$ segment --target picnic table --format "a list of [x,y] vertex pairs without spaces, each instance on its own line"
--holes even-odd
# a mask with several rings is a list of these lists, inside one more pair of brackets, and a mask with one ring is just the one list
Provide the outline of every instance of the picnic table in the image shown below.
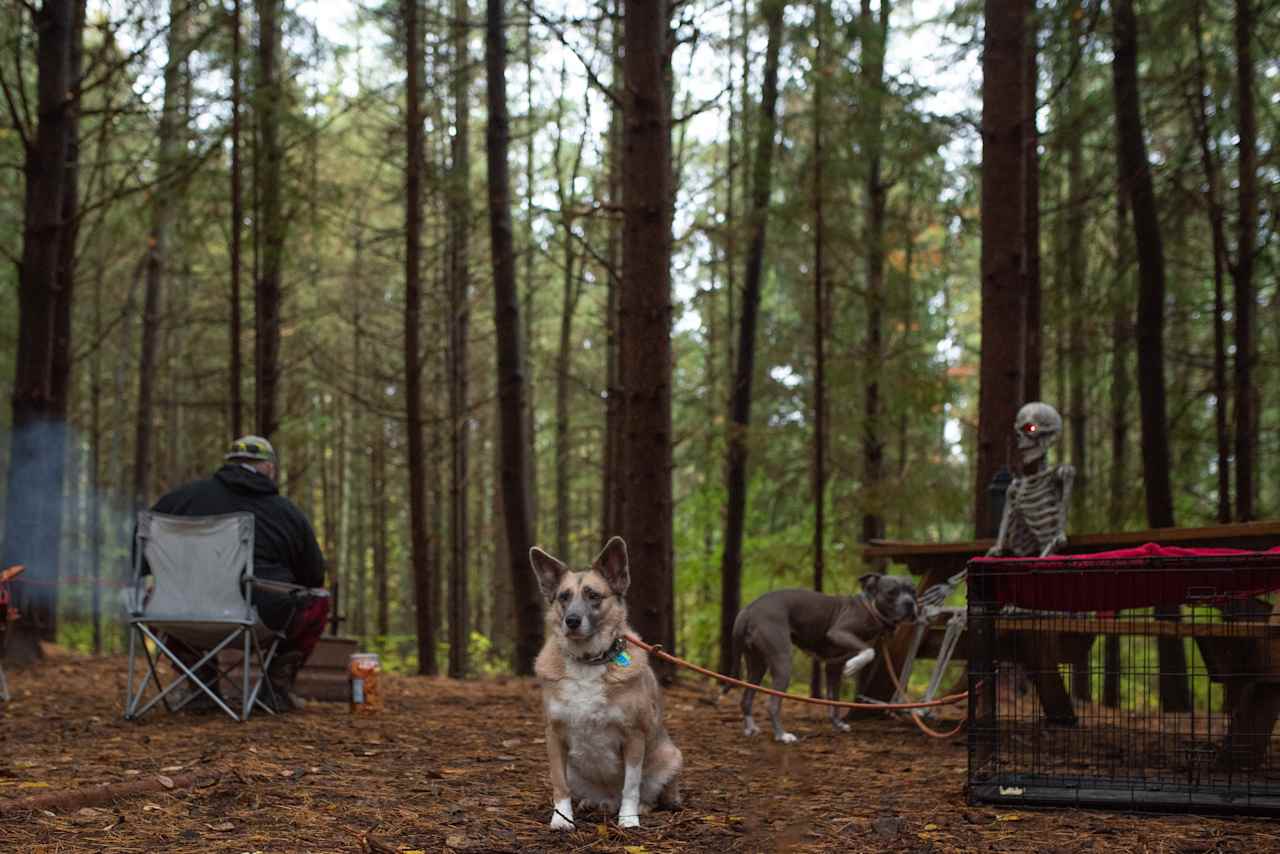
[[[1099,552],[1138,546],[1151,542],[1172,546],[1197,547],[1219,547],[1260,550],[1280,546],[1280,521],[1266,521],[1191,528],[1162,528],[1133,531],[1077,534],[1069,536],[1067,545],[1061,550],[1061,554],[1079,554]],[[874,540],[862,551],[865,561],[882,560],[903,565],[914,575],[922,576],[921,589],[943,581],[964,569],[970,558],[985,555],[995,541],[991,538],[951,543],[928,543],[881,539]]]
[[[1071,535],[1060,554],[1088,554],[1140,546],[1152,542],[1167,546],[1264,550],[1280,545],[1280,521],[1266,521],[1191,528],[1165,528]],[[928,543],[881,539],[873,540],[863,551],[863,559],[903,565],[913,574],[920,577],[920,591],[942,582],[964,569],[971,558],[984,556],[995,540],[987,538],[953,543]],[[1028,664],[1033,671],[1046,672],[1056,667],[1058,656],[1075,663],[1086,654],[1096,634],[1082,631],[1058,637],[1052,644],[1027,644]],[[1069,695],[1059,679],[1051,678],[1038,685],[1048,716],[1065,721],[1073,717]],[[863,693],[876,699],[888,700],[893,694],[892,682],[883,669],[877,669],[863,686]],[[910,643],[911,627],[901,627],[889,644],[890,655],[896,661],[903,661]],[[940,644],[942,629],[941,624],[931,627],[916,657],[928,659],[934,656]],[[967,660],[967,638],[962,637],[955,651],[954,660]],[[1122,627],[1118,622],[1089,628]]]

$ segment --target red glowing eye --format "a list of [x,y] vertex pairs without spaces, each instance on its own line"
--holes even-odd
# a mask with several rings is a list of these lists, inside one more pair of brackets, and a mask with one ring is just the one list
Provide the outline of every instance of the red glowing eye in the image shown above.
[[1033,424],[1028,424],[1024,426],[1024,432],[1032,433],[1037,431],[1037,425]]

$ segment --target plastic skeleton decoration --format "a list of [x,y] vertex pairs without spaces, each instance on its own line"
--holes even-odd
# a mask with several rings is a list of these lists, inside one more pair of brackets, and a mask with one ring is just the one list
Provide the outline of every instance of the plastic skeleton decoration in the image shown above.
[[[1014,478],[1008,490],[996,543],[987,553],[991,556],[1047,556],[1066,543],[1067,513],[1075,471],[1072,466],[1063,464],[1053,467],[1045,466],[1041,471]],[[1061,434],[1062,420],[1058,412],[1047,403],[1033,402],[1021,407],[1015,419],[1015,431],[1024,469],[1031,467],[1044,458]]]
[[[1047,556],[1066,543],[1066,516],[1075,472],[1072,466],[1064,464],[1013,479],[1008,489],[997,540],[987,555]],[[904,661],[899,684],[906,685],[930,619],[943,615],[949,617],[924,701],[932,701],[939,690],[940,681],[966,624],[965,609],[944,607],[943,602],[964,579],[966,573],[960,572],[942,583],[932,586],[921,595],[921,613],[911,645]],[[1049,448],[1060,436],[1063,423],[1059,414],[1051,405],[1033,401],[1022,407],[1016,415],[1014,428],[1025,471],[1046,457]],[[900,690],[894,700],[905,701],[906,697]],[[929,713],[916,710],[912,714],[925,715]]]

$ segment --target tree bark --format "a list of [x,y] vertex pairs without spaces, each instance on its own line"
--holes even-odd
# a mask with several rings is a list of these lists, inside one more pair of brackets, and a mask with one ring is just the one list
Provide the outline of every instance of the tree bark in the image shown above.
[[[602,535],[607,537],[621,531],[626,495],[623,486],[621,450],[622,396],[619,372],[618,298],[621,289],[620,276],[622,261],[622,219],[616,215],[609,218],[607,252],[609,267],[606,273],[605,341],[605,442],[602,490]],[[622,148],[623,106],[615,103],[611,116],[609,131],[608,192],[610,207],[615,210],[622,208]],[[624,85],[621,57],[623,44],[622,29],[621,0],[615,0],[612,7],[615,24],[612,31],[613,51],[612,79],[614,91],[622,92]]]
[[[51,382],[55,409],[64,423],[69,423],[69,406],[72,366],[72,307],[77,269],[77,247],[79,227],[80,92],[83,81],[83,35],[86,12],[86,0],[75,0],[68,48],[69,98],[67,113],[67,152],[62,185],[62,226],[59,233],[58,268],[55,292]],[[42,637],[49,642],[56,641],[59,589],[55,585],[47,595],[47,616]],[[75,563],[79,559],[80,548],[73,544],[69,570],[73,577],[79,575]],[[67,429],[63,440],[73,457],[78,454],[74,440]],[[77,516],[73,511],[71,517],[73,527]],[[76,483],[71,488],[73,495],[78,487]]]
[[[1169,471],[1170,460],[1166,414],[1163,339],[1165,286],[1164,262],[1158,217],[1141,120],[1137,64],[1138,42],[1137,22],[1132,0],[1116,0],[1114,7],[1115,36],[1113,69],[1120,170],[1120,191],[1128,198],[1132,212],[1139,281],[1136,339],[1137,345],[1144,485],[1146,494],[1147,523],[1150,528],[1173,527],[1174,520]],[[1175,713],[1191,709],[1184,647],[1178,639],[1162,637],[1158,645],[1161,709]],[[1156,609],[1157,618],[1176,620],[1180,618],[1176,604]]]
[[1257,360],[1255,332],[1256,299],[1253,278],[1256,236],[1258,224],[1257,153],[1257,125],[1255,111],[1254,80],[1255,72],[1252,54],[1253,11],[1250,0],[1236,0],[1235,31],[1237,82],[1239,205],[1237,253],[1234,275],[1235,340],[1234,389],[1236,440],[1236,516],[1238,521],[1252,521],[1255,517],[1255,488],[1256,448],[1260,408],[1253,377],[1253,368]]
[[1067,132],[1067,174],[1066,253],[1067,281],[1065,289],[1068,318],[1069,389],[1067,410],[1070,427],[1071,460],[1077,477],[1071,512],[1078,520],[1085,507],[1084,500],[1087,494],[1082,487],[1088,471],[1088,419],[1085,382],[1086,348],[1085,323],[1088,259],[1085,237],[1088,191],[1085,181],[1080,79],[1083,74],[1082,20],[1085,15],[1077,2],[1071,10],[1071,41],[1066,84],[1067,120],[1063,129]]
[[1188,97],[1188,107],[1199,145],[1201,164],[1206,186],[1205,202],[1209,221],[1213,256],[1214,298],[1214,346],[1213,369],[1214,413],[1217,456],[1217,522],[1224,523],[1231,522],[1231,438],[1228,426],[1228,391],[1226,371],[1225,286],[1227,259],[1225,227],[1225,213],[1222,201],[1218,159],[1212,147],[1207,98],[1208,85],[1202,20],[1203,0],[1196,0],[1192,7],[1192,24],[1197,56],[1195,97]]
[[1128,433],[1131,417],[1131,375],[1129,369],[1129,341],[1133,334],[1132,308],[1126,286],[1129,282],[1128,268],[1132,262],[1130,243],[1126,238],[1128,232],[1128,205],[1123,193],[1116,193],[1116,210],[1117,276],[1112,295],[1111,340],[1112,344],[1110,395],[1110,417],[1111,423],[1110,448],[1109,497],[1108,516],[1121,526],[1131,518],[1130,485],[1128,466]]
[[[624,399],[622,455],[627,501],[622,526],[631,564],[644,571],[633,573],[629,598],[631,623],[642,638],[674,649],[672,539],[671,379],[672,375],[670,259],[671,139],[664,71],[670,12],[668,0],[626,0],[624,7],[624,117],[622,157],[624,224],[622,243],[622,274],[619,313],[621,383]],[[670,678],[671,666],[655,667],[661,679]]]
[[1147,522],[1150,528],[1171,527],[1174,523],[1170,478],[1163,347],[1165,282],[1164,261],[1157,209],[1141,123],[1137,55],[1137,23],[1132,0],[1117,0],[1115,11],[1115,57],[1113,67],[1122,191],[1130,201],[1139,273],[1138,313],[1136,334],[1141,412],[1143,479],[1146,489]]
[[1037,119],[1038,97],[1038,17],[1035,0],[1029,0],[1023,71],[1026,76],[1023,87],[1024,108],[1023,129],[1024,208],[1023,255],[1024,261],[1026,322],[1025,331],[1024,381],[1021,403],[1040,400],[1042,395],[1042,361],[1043,345],[1041,324],[1042,302],[1041,276],[1039,135]]
[[232,39],[231,74],[231,154],[230,177],[231,211],[230,236],[230,380],[230,433],[233,438],[242,435],[243,417],[242,376],[243,370],[241,345],[242,325],[241,308],[242,239],[244,216],[241,151],[242,120],[242,11],[241,0],[234,0],[230,24]]
[[755,342],[772,180],[772,166],[778,90],[778,69],[785,4],[782,0],[763,0],[762,9],[768,29],[760,118],[753,167],[749,216],[750,240],[745,267],[737,356],[730,405],[725,533],[721,572],[720,668],[727,673],[735,668],[732,630],[740,605],[741,591],[742,553],[747,492],[746,470],[752,387],[755,368]]
[[881,386],[884,364],[883,336],[885,251],[884,247],[885,215],[888,187],[882,178],[884,75],[884,55],[888,32],[889,0],[881,0],[879,21],[874,15],[870,0],[862,0],[860,18],[862,49],[863,149],[862,156],[866,163],[864,239],[866,290],[866,327],[863,444],[862,525],[861,541],[865,543],[885,535],[881,493],[884,476],[884,443],[882,435],[882,415]]
[[[422,171],[425,157],[421,91],[424,60],[424,43],[421,37],[419,0],[402,0],[402,16],[405,30],[406,68],[405,282],[404,339],[405,404],[408,453],[411,576],[415,594],[415,621],[418,655],[418,673],[433,676],[437,671],[435,656],[435,628],[432,618],[433,581],[430,561],[426,496],[426,455],[422,409],[421,302],[422,196]],[[385,568],[381,579],[385,582]]]
[[260,197],[259,226],[260,266],[255,284],[255,393],[257,432],[268,439],[279,427],[279,414],[277,410],[280,357],[283,257],[287,226],[284,216],[282,193],[284,151],[280,136],[281,115],[284,107],[284,94],[278,66],[282,49],[282,0],[257,0],[259,19],[258,75],[255,102],[260,143],[253,177]]
[[537,449],[536,389],[535,384],[536,309],[537,278],[534,273],[535,247],[534,233],[536,181],[535,156],[536,121],[533,79],[534,59],[532,29],[534,16],[528,15],[524,29],[524,50],[526,70],[526,118],[525,151],[526,188],[525,199],[527,239],[524,256],[525,279],[523,324],[524,328],[521,356],[524,373],[525,460],[527,473],[526,493],[530,543],[538,542],[540,495]]
[[37,43],[37,126],[23,135],[25,187],[23,241],[18,290],[19,320],[12,407],[3,564],[24,563],[29,569],[13,586],[15,603],[24,617],[11,629],[6,652],[9,661],[31,661],[39,656],[38,638],[53,619],[51,591],[56,581],[61,531],[63,473],[66,442],[65,412],[59,411],[54,377],[58,302],[62,298],[58,271],[71,111],[69,92],[74,2],[47,0],[33,14]]
[[[103,387],[102,358],[92,358],[90,368],[90,376],[89,497],[87,502],[88,524],[88,545],[91,583],[92,649],[94,656],[102,653],[101,569],[103,527],[102,522],[103,486],[101,479],[102,420],[101,416]],[[103,324],[102,307],[103,275],[95,276],[93,296],[93,331],[95,340],[103,341]],[[99,145],[98,156],[102,157],[105,146]]]
[[975,496],[975,532],[977,537],[994,536],[999,520],[991,514],[987,488],[999,467],[1008,463],[1008,449],[1014,420],[1025,391],[1026,288],[1024,275],[1024,153],[1025,87],[1027,78],[1024,72],[1027,0],[986,0],[982,96],[983,155],[981,173],[981,273],[982,279],[979,420]]
[[[830,15],[829,0],[814,0],[815,64],[813,79],[813,248],[813,333],[814,337],[813,418],[813,452],[812,493],[814,506],[813,555],[813,590],[821,592],[824,586],[825,560],[825,524],[827,444],[827,425],[826,350],[828,304],[826,288],[826,236],[825,203],[826,188],[825,113],[827,106],[827,77],[829,59],[826,36]],[[814,661],[811,671],[811,696],[821,696],[821,663]],[[714,345],[708,341],[708,350]]]
[[388,540],[386,491],[387,487],[386,473],[387,425],[384,419],[378,418],[374,425],[376,432],[373,443],[370,503],[373,525],[373,571],[376,588],[376,635],[385,638],[390,632]]
[[508,563],[516,612],[517,633],[513,663],[517,675],[529,675],[541,643],[542,608],[528,556],[531,545],[528,506],[524,396],[525,379],[522,373],[520,311],[516,286],[508,160],[510,132],[505,81],[506,47],[504,0],[486,0],[486,34],[485,47],[489,125],[486,130],[490,240],[492,257],[497,345],[497,378],[500,413],[503,504],[508,553]]
[[469,670],[468,651],[470,632],[468,605],[468,427],[469,409],[468,370],[470,275],[468,258],[471,215],[470,194],[469,124],[470,60],[467,48],[470,11],[468,0],[455,0],[452,33],[454,59],[453,84],[455,131],[452,142],[452,172],[450,184],[453,200],[450,207],[449,346],[449,412],[451,461],[449,530],[451,551],[449,581],[449,677],[463,678]]
[[[575,238],[573,226],[578,199],[575,187],[581,168],[582,154],[586,146],[585,129],[591,122],[584,123],[584,135],[578,142],[568,176],[561,175],[565,119],[563,108],[566,99],[562,97],[557,100],[556,135],[552,156],[557,182],[556,192],[563,234],[561,270],[562,279],[560,323],[555,365],[555,502],[557,555],[566,556],[570,551],[571,510],[570,473],[572,446],[570,393],[573,323],[581,291],[581,283],[576,270],[585,264],[585,257],[579,262],[574,246]],[[561,90],[565,92],[567,82],[566,65],[561,65]]]
[[168,248],[171,228],[177,212],[181,190],[177,175],[183,143],[179,101],[183,88],[187,10],[185,0],[171,0],[169,4],[169,28],[161,114],[157,132],[156,185],[151,195],[151,221],[145,270],[145,293],[139,368],[138,405],[134,452],[135,456],[132,505],[135,511],[146,507],[152,479],[152,459],[155,453],[152,443],[154,411],[152,403],[158,371],[157,357],[161,311],[169,268]]

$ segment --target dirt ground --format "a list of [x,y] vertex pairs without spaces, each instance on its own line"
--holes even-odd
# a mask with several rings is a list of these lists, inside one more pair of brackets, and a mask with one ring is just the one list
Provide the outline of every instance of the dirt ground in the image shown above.
[[[962,737],[946,743],[925,738],[903,720],[868,719],[847,735],[832,732],[818,708],[790,706],[783,714],[802,742],[784,748],[762,739],[744,740],[735,701],[714,705],[712,687],[695,676],[668,692],[669,729],[685,757],[683,809],[646,815],[639,829],[621,830],[608,815],[579,815],[579,830],[566,835],[549,830],[550,795],[537,687],[524,679],[466,682],[387,676],[385,709],[378,717],[352,717],[345,705],[313,703],[300,712],[237,724],[224,716],[152,713],[140,724],[120,719],[126,667],[122,658],[96,659],[56,653],[36,669],[9,673],[14,702],[0,706],[0,851],[74,852],[626,852],[888,851],[897,852],[1280,852],[1280,824],[1261,820],[976,807],[965,802],[966,755]],[[14,810],[15,799],[131,784],[151,790],[92,806],[67,805],[55,810]]]

